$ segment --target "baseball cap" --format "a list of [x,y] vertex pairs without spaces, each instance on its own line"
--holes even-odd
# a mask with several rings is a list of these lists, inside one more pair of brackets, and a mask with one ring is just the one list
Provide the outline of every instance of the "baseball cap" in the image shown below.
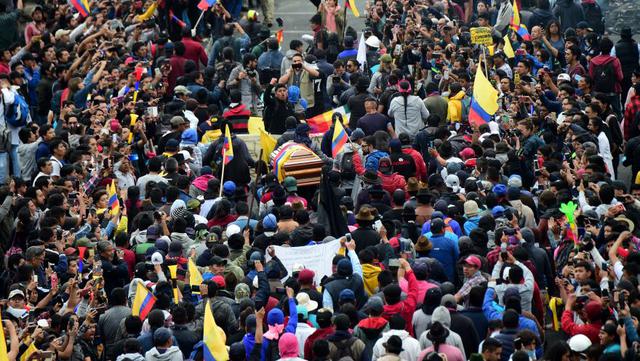
[[289,176],[285,178],[283,182],[283,185],[286,190],[290,192],[294,192],[297,191],[297,182],[296,178],[292,177],[293,176]]
[[481,262],[479,258],[475,256],[471,255],[473,256],[468,256],[464,261],[465,264],[479,268],[481,268]]
[[160,252],[156,252],[152,254],[151,259],[151,263],[154,265],[162,265],[164,261],[162,254]]
[[515,175],[511,175],[508,180],[508,186],[511,187],[521,188],[522,186],[522,178],[520,175],[514,174]]
[[452,189],[453,193],[458,193],[460,190],[460,181],[458,176],[454,174],[450,174],[446,177],[445,182],[447,187]]
[[173,116],[170,121],[171,125],[177,126],[178,125],[184,124],[186,122],[185,119],[181,116]]
[[270,236],[274,234],[276,232],[274,232],[277,228],[277,220],[275,216],[275,215],[271,214],[271,213],[264,217],[263,222],[263,227],[267,236]]
[[350,289],[344,289],[340,292],[339,297],[339,301],[355,301],[355,296],[354,292]]
[[22,296],[20,297],[25,298],[24,292],[22,290],[18,289],[13,289],[9,294],[8,299],[12,299],[17,296]]
[[155,240],[158,239],[160,231],[158,227],[159,226],[153,225],[149,227],[148,226],[146,235],[147,239]]
[[173,336],[171,330],[165,327],[159,327],[153,334],[153,336],[154,344],[158,344],[162,345],[167,343],[172,337]]
[[189,95],[191,94],[191,90],[190,92],[186,87],[182,85],[179,85],[174,88],[174,94]]
[[557,78],[558,82],[561,81],[566,81],[570,82],[571,80],[571,78],[569,74],[565,73],[560,73]]
[[218,256],[212,256],[209,261],[209,265],[225,265],[227,264],[227,260],[222,258]]
[[241,228],[238,225],[234,224],[229,224],[226,229],[225,233],[227,237],[228,238],[235,234],[239,233],[241,232]]
[[95,242],[91,242],[88,238],[84,237],[82,237],[76,241],[76,247],[94,247],[98,244]]
[[315,276],[315,272],[313,270],[307,269],[302,269],[298,274],[298,282],[302,284],[307,284],[312,283]]
[[223,185],[223,191],[225,195],[232,195],[234,194],[236,190],[236,186],[234,182],[232,181],[225,181]]

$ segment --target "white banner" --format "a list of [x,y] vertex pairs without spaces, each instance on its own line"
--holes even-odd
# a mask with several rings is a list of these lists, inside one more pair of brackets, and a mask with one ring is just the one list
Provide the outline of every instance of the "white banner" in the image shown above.
[[[334,257],[340,249],[340,241],[338,239],[327,243],[315,245],[298,247],[290,247],[274,246],[275,253],[276,255],[288,271],[288,276],[292,276],[293,266],[300,263],[305,268],[315,271],[315,281],[317,285],[324,276],[331,276],[332,272],[332,261]],[[267,261],[271,258],[267,256]]]

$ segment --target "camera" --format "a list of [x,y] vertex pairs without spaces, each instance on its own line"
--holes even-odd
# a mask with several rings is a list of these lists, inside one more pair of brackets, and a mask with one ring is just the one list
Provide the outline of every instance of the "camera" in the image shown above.
[[254,70],[247,70],[246,73],[248,77],[253,78],[257,77],[257,72]]
[[341,80],[339,76],[335,75],[334,77],[333,75],[332,81],[337,84],[338,82],[339,84]]

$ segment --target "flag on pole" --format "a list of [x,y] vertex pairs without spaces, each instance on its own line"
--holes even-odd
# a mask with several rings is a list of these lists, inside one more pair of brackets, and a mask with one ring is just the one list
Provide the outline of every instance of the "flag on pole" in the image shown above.
[[510,28],[516,32],[522,39],[526,41],[530,41],[531,37],[525,25],[521,24],[519,10],[517,3],[517,0],[514,0],[513,5],[513,15],[510,24]]
[[89,4],[87,0],[69,0],[70,4],[74,7],[79,14],[84,17],[88,17],[90,13],[90,8]]
[[489,122],[498,109],[497,98],[498,100],[498,91],[493,86],[483,73],[481,64],[478,64],[474,84],[472,100],[468,118],[470,124],[480,125]]
[[210,301],[208,301],[205,307],[203,345],[203,361],[225,361],[229,360],[228,352],[225,344],[226,336],[217,325],[211,309]]
[[78,272],[81,273],[83,272],[83,266],[84,256],[87,249],[87,247],[81,246],[78,247],[79,255],[77,264],[78,266]]
[[233,158],[234,156],[233,149],[232,140],[230,132],[229,127],[230,126],[226,125],[225,132],[225,137],[223,149],[224,164],[228,164]]
[[7,348],[6,345],[6,341],[5,339],[3,325],[1,317],[0,319],[0,361],[9,361],[8,356]]
[[262,160],[268,163],[269,161],[269,156],[274,150],[277,142],[275,138],[272,137],[269,133],[262,129],[260,129],[260,143],[263,150]]
[[359,11],[358,10],[355,4],[355,1],[353,0],[345,0],[345,7],[350,9],[353,13],[355,17],[360,17]]
[[284,36],[283,33],[284,29],[279,29],[275,34],[275,36],[277,40],[279,45],[281,45],[284,40]]
[[110,209],[110,213],[113,215],[118,213],[120,209],[120,206],[118,198],[116,189],[115,180],[113,180],[109,188],[108,186],[108,208]]
[[141,320],[144,320],[152,309],[156,301],[156,297],[140,282],[138,280],[136,288],[136,292],[132,307],[132,316],[139,316]]
[[155,11],[157,8],[157,2],[154,2],[147,8],[143,14],[137,16],[137,19],[141,22],[143,22],[149,19],[153,16]]
[[200,10],[205,11],[214,5],[218,1],[216,0],[201,0],[198,4],[197,6]]
[[[188,261],[189,282],[190,286],[198,286],[203,282],[203,278],[196,266],[194,262],[190,257]],[[200,291],[196,292],[191,292],[198,295]]]
[[186,23],[176,16],[174,14],[172,10],[171,11],[170,9],[169,14],[172,20],[176,22],[181,28],[184,28],[186,25]]
[[507,34],[503,38],[505,44],[503,50],[506,56],[511,59],[511,58],[515,58],[515,54],[510,40]]
[[334,159],[343,149],[348,140],[348,136],[345,130],[343,125],[340,121],[336,121],[334,128],[332,142],[332,155]]
[[366,47],[364,35],[364,31],[360,37],[359,41],[358,42],[358,49],[356,57],[356,59],[360,65],[360,70],[365,70],[366,59]]

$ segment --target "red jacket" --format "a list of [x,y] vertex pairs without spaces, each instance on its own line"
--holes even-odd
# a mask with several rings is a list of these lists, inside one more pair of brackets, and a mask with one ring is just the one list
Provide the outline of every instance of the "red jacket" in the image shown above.
[[227,120],[232,123],[234,132],[239,133],[248,133],[248,123],[251,113],[244,104],[239,104],[238,106],[232,107],[226,109],[223,114],[223,118]]
[[571,337],[578,334],[583,334],[589,338],[593,344],[600,344],[599,333],[601,327],[601,323],[591,323],[580,325],[575,324],[574,319],[574,313],[570,310],[565,310],[562,315],[561,320],[562,330],[571,336]]
[[360,155],[357,151],[353,153],[353,155],[352,160],[355,172],[359,175],[363,175],[364,174],[366,169],[365,168],[362,161],[362,157]]
[[418,151],[414,149],[409,147],[410,148],[403,148],[402,151],[405,154],[409,155],[413,158],[416,168],[416,173],[418,180],[426,180],[427,174],[426,164],[422,156]]
[[386,175],[378,171],[378,177],[380,177],[382,181],[382,185],[383,189],[387,191],[391,196],[396,189],[400,189],[405,190],[406,182],[403,176],[397,173],[393,173]]
[[624,77],[622,71],[621,64],[618,58],[607,55],[599,55],[591,59],[589,66],[589,74],[592,79],[594,79],[594,68],[608,63],[613,61],[613,66],[616,78],[615,92],[620,94],[622,90],[621,83]]
[[183,37],[181,40],[185,47],[184,57],[195,62],[196,66],[196,70],[199,70],[200,62],[206,66],[208,62],[208,57],[204,48],[200,43],[188,37]]
[[[405,320],[406,324],[405,328],[407,332],[409,332],[411,336],[414,336],[414,332],[412,324],[412,318],[417,305],[418,285],[417,280],[412,270],[408,270],[405,275],[405,278],[408,282],[408,294],[406,299],[397,303],[392,305],[386,304],[383,309],[383,317],[388,320],[395,314],[400,314]],[[305,356],[307,355],[305,351]]]
[[334,334],[335,330],[333,326],[322,328],[318,329],[307,338],[304,345],[304,351],[305,359],[309,360],[313,360],[313,350],[312,352],[313,345],[316,340],[320,340],[328,338],[329,335]]

